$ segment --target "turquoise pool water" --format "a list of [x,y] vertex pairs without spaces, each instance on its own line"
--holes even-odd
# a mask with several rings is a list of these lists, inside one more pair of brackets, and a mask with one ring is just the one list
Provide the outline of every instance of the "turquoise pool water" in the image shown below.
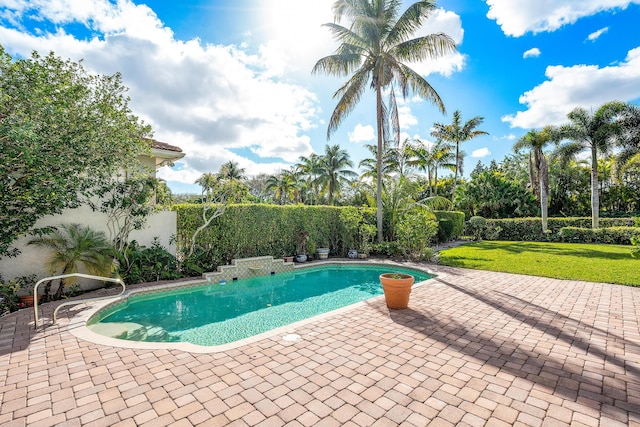
[[429,274],[416,270],[384,266],[338,266],[334,265],[303,269],[269,276],[263,276],[218,284],[209,284],[177,290],[169,290],[151,294],[133,295],[124,302],[99,313],[89,322],[88,327],[98,333],[118,338],[138,341],[163,342],[186,342],[206,346],[226,344],[249,337],[382,294],[379,275],[389,271],[410,273],[415,276],[416,283],[431,278]]

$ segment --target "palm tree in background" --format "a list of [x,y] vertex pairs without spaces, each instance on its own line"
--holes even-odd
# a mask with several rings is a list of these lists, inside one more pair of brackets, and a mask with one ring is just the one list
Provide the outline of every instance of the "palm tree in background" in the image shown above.
[[554,154],[564,161],[574,158],[580,153],[586,150],[590,150],[591,172],[591,194],[592,228],[599,228],[599,195],[598,172],[598,157],[611,152],[624,135],[624,128],[619,118],[627,107],[623,102],[614,101],[603,104],[594,114],[581,107],[576,108],[567,115],[571,123],[564,125],[559,128],[560,139],[566,139],[570,141],[561,145],[557,148]]
[[334,200],[334,196],[339,193],[342,181],[348,181],[358,175],[350,169],[354,166],[346,150],[342,149],[337,145],[330,146],[326,145],[325,150],[325,154],[320,157],[318,181],[326,191],[328,195],[328,204],[333,206]]
[[205,194],[210,193],[217,185],[219,179],[217,175],[208,172],[201,175],[194,183],[200,185],[202,188],[202,193]]
[[[364,147],[372,154],[372,158],[365,158],[360,161],[358,165],[359,169],[364,170],[360,177],[361,180],[366,180],[377,181],[377,145],[371,144],[366,144]],[[390,147],[390,143],[386,142],[383,146],[382,163],[382,176],[384,177],[396,170],[396,166],[395,151]]]
[[288,170],[284,170],[277,174],[269,176],[265,183],[265,189],[268,190],[274,191],[276,202],[281,205],[292,199],[295,193],[295,181],[293,173]]
[[621,149],[616,158],[616,173],[618,177],[633,167],[640,167],[640,107],[635,105],[629,104],[622,116],[621,121],[624,129],[624,133],[621,142]]
[[[65,274],[78,273],[82,267],[87,273],[108,276],[115,270],[117,264],[113,256],[113,247],[109,242],[105,234],[94,230],[87,226],[75,223],[59,225],[51,234],[36,237],[30,240],[27,244],[44,248],[50,252],[48,260],[50,274]],[[67,281],[63,277],[54,296],[55,300],[60,299]],[[45,298],[47,298],[51,284],[49,282],[45,288]]]
[[245,173],[245,168],[240,168],[238,162],[230,161],[222,165],[218,173],[219,177],[224,180],[233,180],[242,181],[246,178]]
[[318,179],[320,175],[321,167],[321,157],[314,153],[312,153],[309,157],[303,156],[299,157],[298,163],[294,165],[297,172],[298,177],[306,182],[310,192],[311,192],[312,196],[311,204],[318,204],[320,199],[320,186],[318,182]]
[[[335,53],[320,59],[313,68],[312,73],[322,72],[335,76],[349,76],[348,81],[334,93],[333,97],[339,100],[329,120],[327,135],[328,139],[350,112],[354,110],[368,86],[375,91],[377,128],[376,196],[378,241],[383,241],[382,166],[383,142],[390,139],[388,122],[390,118],[395,136],[395,141],[399,142],[399,119],[394,86],[398,87],[403,97],[407,96],[410,90],[435,104],[444,113],[444,104],[435,90],[425,79],[405,64],[439,57],[454,51],[457,47],[449,36],[441,33],[411,39],[414,33],[436,9],[436,1],[424,0],[413,3],[401,14],[402,0],[336,0],[333,6],[335,22],[326,24],[340,44]],[[382,94],[384,89],[390,89],[390,106],[384,104]],[[347,27],[337,24],[345,17],[348,22]]]
[[418,139],[412,149],[412,158],[409,162],[410,165],[416,167],[426,173],[429,184],[429,196],[437,196],[438,174],[438,169],[442,168],[454,170],[456,166],[453,162],[455,157],[452,151],[452,146],[439,139],[435,144],[426,144]]
[[555,133],[554,128],[548,126],[540,131],[536,130],[531,130],[515,143],[513,148],[516,153],[523,149],[529,149],[529,175],[531,190],[535,195],[540,204],[541,209],[542,229],[545,233],[547,229],[548,206],[549,184],[549,172],[548,163],[544,153],[545,148],[557,139]]
[[462,174],[463,154],[460,150],[460,145],[465,142],[482,135],[488,135],[487,132],[475,129],[485,120],[480,116],[476,116],[469,120],[463,124],[460,111],[456,110],[453,114],[452,122],[449,124],[435,123],[431,135],[436,138],[450,143],[455,144],[455,160],[456,164],[452,194],[452,199],[455,192],[457,184],[458,174]]

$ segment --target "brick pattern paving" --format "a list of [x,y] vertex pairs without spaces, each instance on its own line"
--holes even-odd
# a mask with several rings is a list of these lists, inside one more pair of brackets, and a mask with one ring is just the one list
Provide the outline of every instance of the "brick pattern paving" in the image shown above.
[[[352,311],[301,325],[296,331],[303,339],[291,343],[277,336],[221,353],[195,354],[172,350],[138,350],[108,347],[83,341],[68,332],[64,317],[59,325],[33,330],[33,312],[25,310],[0,318],[0,426],[215,426],[220,425],[243,426],[456,426],[609,426],[640,425],[640,290],[635,288],[439,267],[434,268],[444,276],[414,290],[408,310],[389,312],[382,297]],[[50,316],[54,304],[44,304],[45,316]]]

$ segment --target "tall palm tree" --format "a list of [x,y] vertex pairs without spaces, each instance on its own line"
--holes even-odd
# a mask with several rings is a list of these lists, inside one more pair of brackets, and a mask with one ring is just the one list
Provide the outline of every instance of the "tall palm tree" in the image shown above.
[[485,120],[480,116],[476,116],[469,120],[463,124],[460,111],[456,110],[453,114],[452,122],[449,124],[435,123],[431,135],[436,138],[455,144],[455,160],[456,164],[452,194],[452,199],[457,185],[458,173],[462,172],[463,154],[460,150],[460,145],[465,142],[482,135],[487,135],[487,132],[475,129]]
[[531,190],[535,195],[540,204],[541,209],[542,229],[545,233],[547,229],[549,182],[549,175],[548,164],[543,150],[551,143],[556,141],[553,127],[548,126],[540,131],[532,130],[519,139],[514,145],[514,149],[516,153],[525,148],[530,150],[529,157],[529,171]]
[[281,204],[285,204],[286,201],[291,200],[294,193],[295,186],[295,182],[292,171],[284,170],[278,174],[269,176],[265,183],[265,189],[274,191],[275,195],[276,203]]
[[294,166],[300,178],[305,180],[308,184],[308,186],[313,196],[312,204],[318,204],[320,197],[320,186],[318,182],[318,179],[320,175],[321,165],[321,157],[313,152],[311,155],[307,157],[303,156],[299,157],[299,161]]
[[327,192],[329,205],[333,205],[334,201],[334,196],[340,192],[340,185],[342,181],[347,181],[352,178],[357,177],[357,174],[350,169],[354,166],[346,150],[342,149],[337,145],[330,146],[326,145],[324,155],[321,156],[320,160],[318,181]]
[[[51,274],[65,274],[78,273],[82,266],[90,274],[109,275],[115,270],[117,264],[112,255],[113,246],[108,241],[105,234],[94,230],[87,226],[75,223],[59,225],[51,234],[35,237],[27,243],[44,248],[50,251],[48,266]],[[59,286],[53,299],[61,299],[66,280],[61,278]],[[46,297],[51,284],[47,284],[45,291]]]
[[574,109],[567,116],[571,123],[559,127],[560,137],[570,141],[559,146],[554,154],[565,161],[586,150],[590,150],[591,158],[591,192],[592,228],[599,228],[599,211],[598,156],[610,153],[622,137],[624,128],[618,118],[626,108],[626,104],[616,101],[612,101],[599,107],[595,113],[591,113],[585,109],[580,107]]
[[640,107],[632,104],[629,104],[622,116],[621,122],[623,127],[623,137],[621,141],[621,149],[616,158],[616,172],[619,178],[627,169],[640,164]]
[[[368,84],[374,91],[376,100],[377,142],[377,172],[376,177],[377,233],[378,241],[383,241],[382,192],[382,164],[383,142],[389,139],[387,121],[389,115],[396,135],[395,140],[399,142],[399,120],[393,84],[397,85],[403,97],[407,96],[410,90],[434,103],[444,112],[444,105],[436,91],[424,78],[409,67],[405,63],[421,61],[442,56],[457,49],[450,36],[440,33],[410,39],[415,32],[436,9],[436,0],[424,0],[413,3],[400,15],[402,0],[336,0],[333,6],[335,22],[325,24],[341,44],[334,54],[320,59],[313,68],[312,73],[322,72],[336,76],[350,76],[347,82],[333,94],[338,101],[329,121],[327,137],[331,135],[359,102]],[[383,103],[382,94],[384,89],[390,89],[390,109]],[[338,25],[342,18],[349,20],[347,26]]]
[[210,173],[205,173],[199,177],[194,183],[200,185],[202,188],[202,193],[207,194],[211,192],[217,186],[218,182],[218,176],[214,174]]
[[[373,158],[365,158],[359,162],[358,167],[365,172],[363,172],[360,177],[361,180],[370,179],[373,181],[377,181],[377,145],[371,144],[366,144],[364,147],[372,154]],[[389,142],[387,142],[383,144],[382,163],[382,177],[386,176],[396,170],[396,166],[395,151],[389,147]]]
[[221,179],[226,180],[234,180],[241,181],[245,179],[245,168],[240,168],[238,163],[233,161],[229,161],[221,166],[218,174]]
[[410,165],[418,168],[426,172],[429,184],[429,192],[430,196],[437,195],[438,173],[439,168],[454,170],[456,165],[452,163],[454,159],[454,155],[452,151],[452,146],[441,140],[430,146],[417,139],[412,152],[413,157],[409,162]]

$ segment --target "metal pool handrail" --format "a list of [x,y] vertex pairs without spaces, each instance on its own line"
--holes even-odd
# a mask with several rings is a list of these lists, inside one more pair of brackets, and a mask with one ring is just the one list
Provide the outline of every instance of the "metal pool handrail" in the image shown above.
[[49,281],[71,277],[77,277],[102,281],[107,282],[117,283],[122,286],[122,290],[119,295],[90,298],[70,301],[62,303],[54,310],[53,317],[53,324],[55,324],[57,317],[57,313],[59,309],[65,306],[90,302],[106,299],[115,298],[120,296],[125,293],[126,288],[125,283],[119,278],[112,278],[90,275],[79,273],[71,273],[56,276],[46,277],[37,282],[34,287],[34,320],[35,318],[34,326],[37,330],[39,320],[38,315],[38,287],[41,283]]

